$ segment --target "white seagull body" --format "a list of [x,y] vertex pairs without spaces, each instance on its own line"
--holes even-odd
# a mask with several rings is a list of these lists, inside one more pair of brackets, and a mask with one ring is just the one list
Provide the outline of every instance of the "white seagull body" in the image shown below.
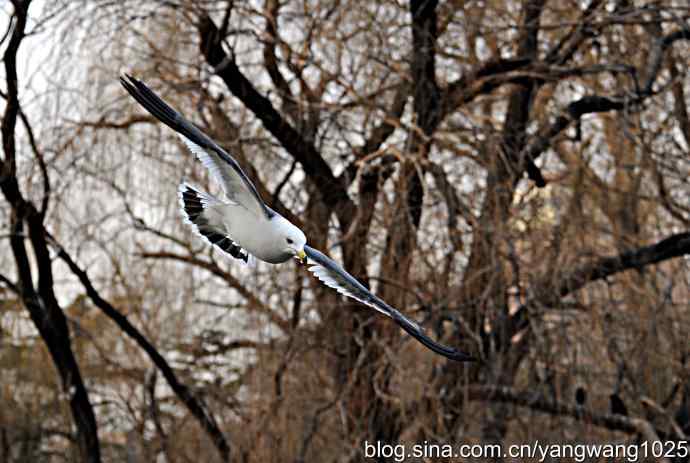
[[467,361],[476,360],[472,356],[437,343],[427,336],[418,325],[381,300],[332,260],[317,250],[307,245],[306,237],[302,231],[264,203],[254,186],[234,158],[209,137],[168,105],[142,82],[130,76],[120,78],[123,86],[148,112],[177,132],[188,147],[210,172],[222,188],[227,200],[220,200],[186,183],[182,183],[179,189],[180,203],[185,219],[203,238],[235,258],[247,261],[254,257],[273,264],[281,263],[295,257],[305,263],[312,261],[308,268],[320,281],[344,295],[352,298],[390,317],[402,328],[425,346],[438,354],[457,361]]

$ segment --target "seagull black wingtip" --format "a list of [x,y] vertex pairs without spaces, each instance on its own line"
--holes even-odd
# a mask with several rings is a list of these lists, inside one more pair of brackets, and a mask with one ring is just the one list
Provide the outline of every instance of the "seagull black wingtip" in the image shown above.
[[134,77],[131,74],[125,73],[121,75],[120,76],[120,80],[123,84],[131,86],[137,87],[141,84],[143,84],[144,83]]
[[460,362],[477,362],[480,360],[479,359],[471,355],[459,351],[455,351],[452,356],[448,356],[449,359]]
[[122,85],[127,89],[134,88],[134,85],[137,81],[134,77],[129,74],[125,73],[121,75],[120,74],[119,79]]
[[435,342],[421,332],[415,332],[412,330],[408,330],[406,325],[400,325],[402,328],[428,348],[434,352],[453,361],[464,362],[475,362],[479,359],[471,355],[456,349]]

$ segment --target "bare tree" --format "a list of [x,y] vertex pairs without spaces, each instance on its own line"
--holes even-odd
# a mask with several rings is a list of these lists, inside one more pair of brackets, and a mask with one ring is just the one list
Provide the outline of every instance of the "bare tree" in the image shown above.
[[[96,422],[92,406],[70,344],[70,332],[54,291],[54,277],[47,236],[43,224],[50,193],[49,180],[44,167],[43,172],[44,195],[39,208],[21,194],[16,173],[17,169],[16,130],[18,118],[22,119],[29,134],[31,129],[22,113],[18,98],[17,53],[26,31],[30,0],[12,1],[14,12],[5,36],[9,36],[3,57],[7,89],[4,95],[5,108],[1,126],[4,156],[0,165],[0,187],[5,198],[11,206],[10,225],[10,243],[15,264],[16,282],[12,282],[7,276],[2,276],[2,281],[19,296],[47,347],[60,376],[63,390],[69,403],[77,430],[77,441],[82,461],[100,462],[100,452]],[[35,265],[32,269],[26,241],[31,244]],[[41,152],[35,148],[34,153],[40,165],[44,165]],[[37,284],[34,283],[34,272],[37,276]]]
[[[4,122],[15,111],[11,135],[28,141],[26,155],[16,156],[3,124],[4,162],[22,200],[3,182],[7,206],[1,219],[28,229],[28,239],[8,228],[12,248],[42,239],[45,256],[36,250],[36,273],[59,267],[61,279],[39,279],[35,293],[53,292],[54,310],[69,306],[68,321],[79,329],[77,357],[103,404],[95,409],[108,460],[122,456],[121,441],[138,442],[143,458],[265,461],[274,459],[360,461],[363,441],[523,443],[535,440],[621,441],[687,439],[690,230],[687,93],[689,9],[678,1],[640,5],[624,1],[378,2],[272,1],[259,2],[76,2],[54,17],[55,35],[63,34],[61,66],[55,65],[55,93],[73,104],[33,136],[28,128],[33,113],[21,111],[8,80]],[[458,365],[421,350],[390,322],[316,284],[298,265],[239,267],[203,245],[181,224],[175,200],[177,182],[184,176],[208,188],[208,176],[167,128],[159,126],[127,98],[115,78],[124,71],[141,78],[237,158],[269,205],[304,229],[312,245],[323,248],[392,305],[416,319],[439,340],[476,354],[482,362]],[[2,285],[34,314],[23,285],[34,280],[19,273],[4,275]],[[2,327],[13,340],[22,334],[17,327]],[[84,191],[91,193],[88,207],[78,201]],[[150,373],[151,361],[162,374],[158,381]]]

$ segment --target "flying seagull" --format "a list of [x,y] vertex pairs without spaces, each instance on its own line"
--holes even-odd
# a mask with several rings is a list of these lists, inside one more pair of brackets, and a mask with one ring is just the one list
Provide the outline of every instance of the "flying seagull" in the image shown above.
[[307,240],[302,231],[263,202],[255,187],[234,158],[209,137],[167,104],[142,82],[127,75],[120,78],[121,83],[134,99],[159,120],[177,132],[189,149],[210,172],[214,178],[222,187],[226,200],[216,198],[187,183],[182,183],[179,188],[180,203],[185,219],[199,235],[231,256],[246,262],[254,257],[272,264],[282,263],[294,257],[304,264],[312,263],[307,268],[322,282],[336,291],[376,310],[391,318],[404,330],[425,346],[436,353],[456,361],[471,361],[476,359],[472,356],[436,342],[427,336],[418,325],[379,298],[327,256],[306,244]]

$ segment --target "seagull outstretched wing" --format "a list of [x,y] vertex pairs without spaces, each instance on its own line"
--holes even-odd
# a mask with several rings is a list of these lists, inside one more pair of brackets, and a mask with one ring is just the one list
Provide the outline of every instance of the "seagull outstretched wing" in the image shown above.
[[390,306],[371,292],[334,261],[319,251],[309,246],[304,246],[304,250],[311,263],[308,268],[320,281],[344,295],[354,299],[390,317],[404,330],[425,346],[436,353],[456,361],[472,361],[476,360],[473,356],[435,342],[425,334],[419,325],[406,317],[396,309]]
[[[287,234],[287,243],[295,243],[300,240],[305,240],[303,233],[287,221],[270,220],[280,217],[263,202],[255,187],[243,171],[235,159],[224,150],[220,146],[167,104],[142,82],[130,76],[120,78],[123,86],[138,102],[154,116],[177,132],[189,148],[212,174],[221,185],[228,199],[255,213],[257,217],[265,217],[272,224],[280,224],[293,234]],[[323,283],[341,293],[379,311],[391,318],[403,329],[425,346],[436,353],[456,361],[471,361],[476,359],[470,355],[440,344],[429,338],[417,324],[373,294],[335,262],[317,250],[304,244],[304,250],[294,249],[296,256],[302,259],[306,257],[313,262],[309,269]],[[200,192],[185,194],[189,187],[182,192],[183,208],[187,217],[198,228],[208,226],[208,220],[201,216],[205,206],[204,200],[197,198]],[[218,245],[235,257],[246,259],[238,245],[230,241],[237,249],[228,244],[228,249],[221,247],[228,243],[222,242],[223,235],[218,233],[211,227],[204,236],[213,243]],[[276,244],[281,251],[284,244],[282,240]]]
[[241,205],[247,209],[265,216],[268,220],[273,216],[274,212],[266,206],[254,186],[235,159],[209,137],[166,103],[142,82],[131,76],[127,75],[120,78],[122,85],[145,109],[162,122],[177,132],[188,147],[211,173],[221,186],[228,199]]

